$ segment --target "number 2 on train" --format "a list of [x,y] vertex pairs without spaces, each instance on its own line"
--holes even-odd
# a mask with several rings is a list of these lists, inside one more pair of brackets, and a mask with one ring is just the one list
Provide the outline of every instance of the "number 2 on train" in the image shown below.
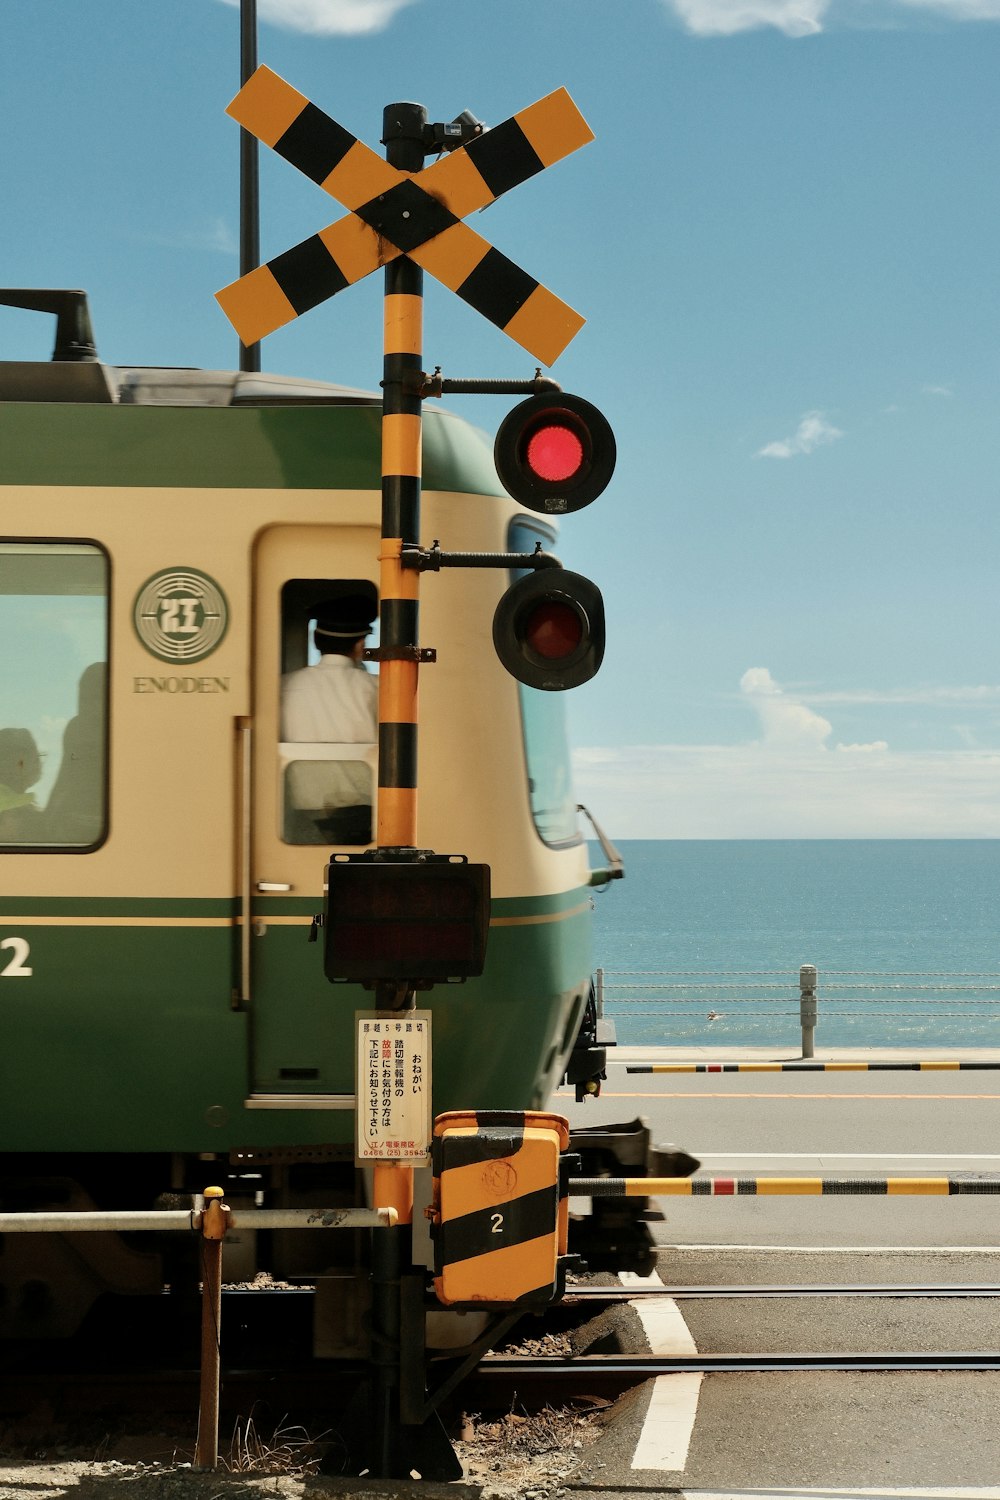
[[6,964],[0,971],[0,978],[25,977],[32,977],[33,969],[25,962],[29,955],[30,950],[28,942],[20,937],[9,937],[0,942],[0,950],[12,950],[11,956]]

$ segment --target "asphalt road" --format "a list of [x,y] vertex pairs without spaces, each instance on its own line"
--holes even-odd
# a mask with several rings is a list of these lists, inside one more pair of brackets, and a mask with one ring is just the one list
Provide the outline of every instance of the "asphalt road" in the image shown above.
[[[853,1373],[815,1372],[664,1377],[626,1398],[568,1494],[603,1496],[670,1493],[705,1500],[781,1495],[782,1500],[898,1496],[998,1500],[1000,1491],[996,1414],[1000,1407],[1000,1373]],[[669,1198],[654,1226],[667,1302],[681,1317],[658,1325],[647,1317],[650,1338],[679,1338],[701,1353],[800,1351],[927,1352],[1000,1350],[1000,1298],[913,1300],[891,1297],[790,1297],[762,1300],[668,1298],[670,1287],[799,1284],[1000,1283],[1000,1197],[794,1197]],[[578,1105],[565,1091],[551,1102],[577,1126],[645,1118],[657,1142],[674,1142],[701,1160],[700,1175],[933,1177],[972,1173],[1000,1174],[1000,1072],[709,1074],[627,1074],[625,1063],[640,1060],[638,1049],[622,1049],[599,1099]],[[660,1449],[656,1467],[634,1466],[638,1452],[647,1460]],[[672,1056],[642,1052],[643,1063]]]
[[[1000,1174],[1000,1072],[709,1074],[628,1074],[627,1061],[664,1055],[624,1048],[622,1060],[611,1061],[601,1098],[576,1104],[570,1091],[560,1091],[551,1102],[576,1125],[595,1125],[639,1117],[650,1123],[654,1141],[678,1144],[703,1163],[698,1175],[791,1176],[944,1176],[965,1173]],[[667,1222],[655,1232],[660,1243],[858,1246],[1000,1246],[1000,1197],[894,1198],[792,1198],[668,1199],[660,1204]]]

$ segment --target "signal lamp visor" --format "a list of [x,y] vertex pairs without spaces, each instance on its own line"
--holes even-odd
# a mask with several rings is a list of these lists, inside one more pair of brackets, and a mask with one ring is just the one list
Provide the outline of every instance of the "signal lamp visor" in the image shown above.
[[603,414],[589,402],[567,393],[553,393],[531,397],[514,408],[503,421],[496,436],[494,455],[498,475],[511,497],[542,514],[559,514],[581,509],[599,496],[612,478],[616,460],[616,446],[611,428]]

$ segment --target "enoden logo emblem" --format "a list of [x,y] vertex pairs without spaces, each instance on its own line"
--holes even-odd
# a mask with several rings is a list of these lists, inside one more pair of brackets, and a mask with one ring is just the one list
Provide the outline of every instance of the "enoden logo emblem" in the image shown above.
[[159,660],[172,663],[194,663],[211,654],[223,640],[228,624],[228,607],[224,592],[214,580],[197,570],[186,568],[171,568],[156,573],[140,588],[134,604],[133,619],[136,632],[145,648]]

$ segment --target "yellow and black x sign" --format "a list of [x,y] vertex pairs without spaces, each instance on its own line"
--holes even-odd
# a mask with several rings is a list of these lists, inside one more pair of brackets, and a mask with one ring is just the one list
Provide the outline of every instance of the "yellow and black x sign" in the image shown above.
[[595,138],[565,89],[557,90],[416,174],[401,171],[385,161],[264,65],[249,79],[226,111],[248,131],[295,165],[351,213],[221,290],[216,297],[244,345],[250,345],[404,253],[545,364],[552,364],[586,321],[582,317],[472,230],[462,219]]

